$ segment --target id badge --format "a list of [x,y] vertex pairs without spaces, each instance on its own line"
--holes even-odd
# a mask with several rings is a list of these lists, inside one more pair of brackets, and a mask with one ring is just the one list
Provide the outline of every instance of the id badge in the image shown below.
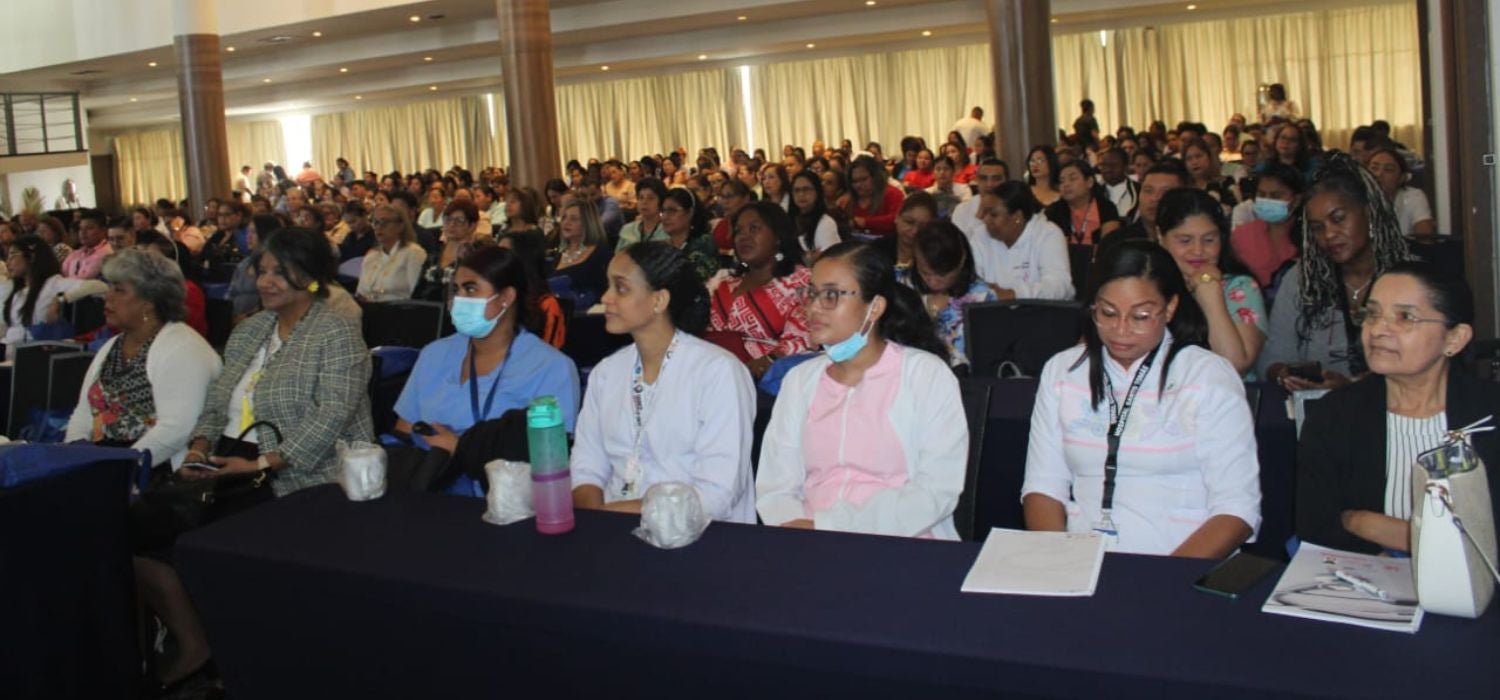
[[633,500],[636,486],[641,474],[641,466],[636,456],[632,456],[627,459],[624,477],[622,480],[620,496],[622,500]]
[[1104,538],[1108,549],[1112,549],[1119,543],[1118,530],[1112,520],[1107,519],[1095,522],[1092,527],[1092,531]]

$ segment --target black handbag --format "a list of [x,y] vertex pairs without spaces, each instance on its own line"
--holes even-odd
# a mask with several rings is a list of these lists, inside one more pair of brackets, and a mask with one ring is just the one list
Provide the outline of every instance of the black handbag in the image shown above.
[[[238,512],[274,499],[272,487],[273,472],[268,468],[246,473],[229,474],[212,478],[188,479],[175,474],[168,475],[150,484],[130,510],[131,528],[137,551],[157,549],[170,546],[177,536]],[[258,446],[243,441],[243,437],[261,425],[270,428],[280,442],[283,436],[275,425],[267,421],[258,421],[241,432],[238,438],[221,437],[214,456],[258,459]]]

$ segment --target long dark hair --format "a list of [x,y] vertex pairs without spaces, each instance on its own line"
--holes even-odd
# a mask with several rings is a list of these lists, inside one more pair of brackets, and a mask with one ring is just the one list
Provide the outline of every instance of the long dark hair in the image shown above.
[[[20,319],[23,325],[33,325],[35,306],[42,289],[48,279],[60,273],[61,269],[52,247],[35,234],[27,234],[17,238],[11,246],[10,253],[18,251],[26,258],[28,266],[25,289],[26,293],[20,309]],[[4,310],[5,322],[10,320],[14,301],[21,288],[14,286],[6,301]]]
[[[1117,279],[1142,278],[1152,283],[1168,305],[1174,297],[1179,301],[1176,310],[1168,325],[1173,341],[1162,361],[1159,390],[1165,392],[1169,368],[1176,355],[1185,347],[1205,344],[1207,337],[1207,321],[1202,311],[1187,288],[1184,278],[1170,254],[1158,244],[1144,240],[1128,240],[1107,249],[1091,268],[1088,299],[1095,303],[1102,287]],[[1096,410],[1104,400],[1104,349],[1096,324],[1091,320],[1085,323],[1085,353],[1072,368],[1088,360],[1091,403]]]
[[[540,331],[534,327],[539,319],[532,297],[535,274],[529,269],[522,253],[498,246],[480,246],[473,249],[460,260],[458,266],[472,271],[488,282],[496,293],[508,287],[514,289],[516,294],[515,315],[517,327],[524,327],[536,332]],[[524,236],[516,236],[513,245]]]
[[1035,179],[1030,172],[1030,161],[1032,156],[1039,152],[1043,154],[1049,166],[1049,186],[1056,189],[1059,183],[1060,171],[1059,159],[1054,148],[1048,145],[1036,145],[1028,153],[1024,169],[1026,185],[1036,185]]
[[797,235],[801,240],[802,246],[809,250],[815,248],[815,231],[822,217],[828,213],[820,175],[810,170],[800,170],[791,180],[792,184],[789,190],[794,189],[798,180],[807,180],[814,188],[816,194],[814,203],[805,211],[798,207],[793,196],[791,206],[789,210]]
[[862,241],[846,241],[831,247],[818,258],[818,265],[828,260],[845,259],[851,267],[860,289],[860,298],[867,303],[879,295],[887,299],[887,306],[877,325],[881,338],[932,353],[947,362],[950,358],[947,346],[939,337],[934,323],[917,292],[896,282],[893,261],[888,253]]
[[699,336],[708,325],[710,313],[710,304],[707,291],[686,254],[666,242],[660,241],[639,242],[623,250],[641,269],[649,287],[654,291],[666,289],[669,293],[668,315],[676,328]]
[[322,232],[301,228],[283,228],[263,240],[260,249],[252,255],[251,270],[259,272],[259,261],[266,255],[274,257],[279,265],[281,277],[294,289],[310,291],[316,298],[327,299],[337,271],[337,259],[334,255],[326,237]]
[[[740,220],[746,212],[752,212],[759,216],[764,224],[773,232],[777,240],[777,249],[780,256],[774,266],[773,275],[779,278],[792,274],[804,261],[803,251],[797,240],[791,217],[776,203],[771,201],[755,201],[741,208],[733,215],[731,222],[731,232],[737,228]],[[743,274],[747,269],[740,265],[735,274]]]
[[1174,188],[1164,195],[1160,202],[1157,215],[1157,225],[1163,239],[1170,230],[1182,224],[1187,219],[1194,216],[1206,216],[1219,232],[1220,252],[1215,263],[1225,275],[1250,275],[1249,270],[1238,257],[1230,243],[1230,223],[1223,211],[1223,205],[1205,191],[1190,187]]

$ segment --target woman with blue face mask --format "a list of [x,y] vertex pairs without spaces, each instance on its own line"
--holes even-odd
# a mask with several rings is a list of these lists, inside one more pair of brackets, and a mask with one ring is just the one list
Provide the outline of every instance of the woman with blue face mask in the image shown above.
[[573,361],[526,329],[528,277],[518,256],[501,247],[485,247],[472,251],[459,261],[454,273],[449,314],[457,332],[424,346],[394,409],[398,418],[394,431],[408,436],[418,422],[430,425],[434,434],[424,437],[429,446],[453,454],[461,435],[476,423],[498,418],[509,410],[526,408],[534,397],[556,396],[568,432],[572,433],[579,400],[579,378]]
[[1300,205],[1304,187],[1302,178],[1294,168],[1277,162],[1271,162],[1264,165],[1257,174],[1253,204],[1254,218],[1234,228],[1230,240],[1234,253],[1245,263],[1262,289],[1271,289],[1277,271],[1298,257],[1299,253],[1294,232],[1298,225],[1297,211]]
[[796,367],[785,378],[764,437],[756,482],[757,508],[764,523],[789,527],[957,540],[953,514],[964,485],[969,435],[956,378],[948,366],[946,348],[916,292],[896,282],[890,256],[867,244],[847,241],[822,252],[803,297],[811,340],[823,346],[825,353]]

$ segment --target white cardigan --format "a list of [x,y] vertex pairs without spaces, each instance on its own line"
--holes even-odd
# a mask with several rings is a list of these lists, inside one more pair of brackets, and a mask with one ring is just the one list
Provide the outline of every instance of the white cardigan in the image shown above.
[[[189,438],[202,410],[208,389],[220,372],[222,363],[216,352],[195,330],[180,321],[164,325],[154,340],[148,353],[146,370],[151,385],[157,423],[131,446],[138,450],[150,450],[154,464],[161,464],[170,458],[174,468],[181,463]],[[97,380],[105,358],[120,337],[116,336],[108,341],[94,357],[88,369],[66,432],[66,441],[87,440],[92,436],[93,416],[88,400],[89,389]]]
[[[833,530],[911,537],[926,532],[939,539],[959,539],[952,516],[964,486],[969,447],[968,427],[957,380],[948,365],[936,356],[907,346],[902,358],[901,385],[889,419],[902,446],[909,472],[906,486],[877,493],[858,508],[842,501],[832,508],[812,514],[816,529]],[[757,508],[764,522],[774,524],[807,517],[803,488],[806,480],[802,435],[817,386],[831,362],[825,353],[792,369],[785,377],[763,439],[756,482]]]

